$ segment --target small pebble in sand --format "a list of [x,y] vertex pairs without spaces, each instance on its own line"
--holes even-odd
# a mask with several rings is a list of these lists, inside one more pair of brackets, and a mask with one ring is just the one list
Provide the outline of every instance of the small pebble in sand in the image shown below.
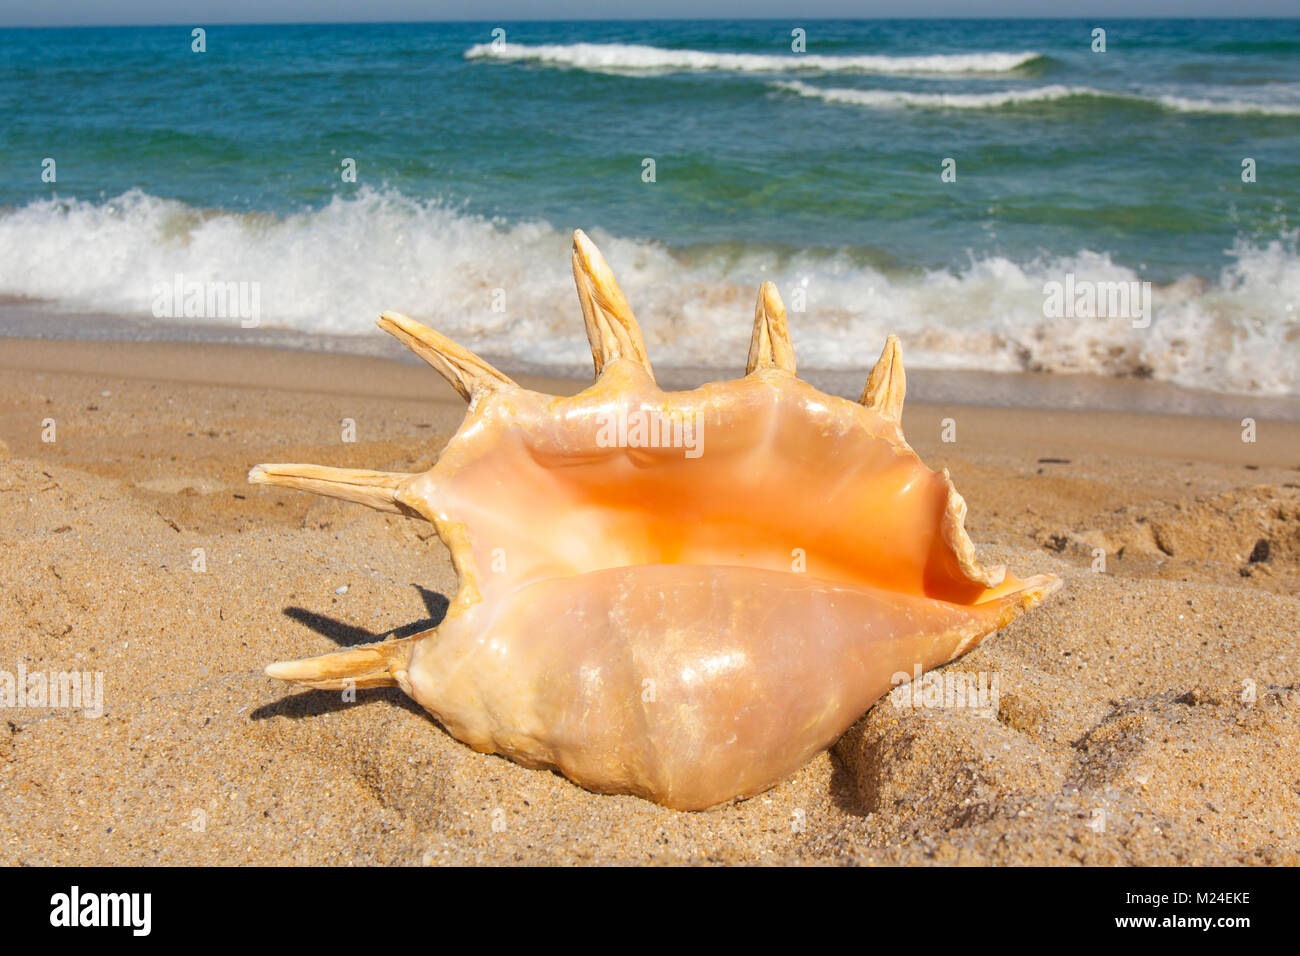
[[348,585],[341,585],[335,589],[335,593],[341,595],[347,593],[348,589]]

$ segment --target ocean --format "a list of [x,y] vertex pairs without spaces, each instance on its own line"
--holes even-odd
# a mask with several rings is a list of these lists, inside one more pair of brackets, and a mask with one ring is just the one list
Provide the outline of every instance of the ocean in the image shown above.
[[[909,368],[1076,373],[1153,379],[1190,389],[1266,397],[1300,395],[1300,21],[1030,20],[786,21],[209,26],[197,53],[190,28],[0,29],[0,307],[62,330],[98,315],[128,318],[137,332],[214,318],[159,313],[159,290],[181,283],[241,283],[258,293],[259,327],[238,331],[251,342],[270,329],[310,336],[379,336],[372,323],[381,309],[401,310],[508,366],[567,369],[590,362],[569,267],[569,235],[581,227],[603,248],[640,320],[656,366],[743,368],[757,284],[771,278],[785,296],[801,369],[867,369],[890,331],[901,336]],[[1141,321],[1103,306],[1048,307],[1050,288],[1146,288],[1151,306]],[[1094,51],[1096,27],[1105,29],[1105,52]]]

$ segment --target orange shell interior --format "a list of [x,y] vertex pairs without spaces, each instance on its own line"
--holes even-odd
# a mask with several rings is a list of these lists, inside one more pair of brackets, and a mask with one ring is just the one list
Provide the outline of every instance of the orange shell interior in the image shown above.
[[[942,530],[949,489],[944,477],[926,468],[891,423],[856,403],[827,396],[791,376],[773,372],[678,393],[662,393],[649,382],[621,381],[612,374],[573,398],[546,399],[545,415],[516,407],[473,412],[453,445],[464,454],[435,466],[427,496],[440,523],[454,522],[469,530],[474,582],[481,591],[514,590],[539,580],[636,565],[700,565],[763,568],[967,605],[978,604],[1016,589],[1021,582],[1010,575],[995,589],[967,578]],[[635,419],[626,431],[629,444],[611,447],[599,439],[617,394],[618,404],[697,431],[662,432],[658,447],[636,447]],[[687,454],[696,435],[698,455]]]

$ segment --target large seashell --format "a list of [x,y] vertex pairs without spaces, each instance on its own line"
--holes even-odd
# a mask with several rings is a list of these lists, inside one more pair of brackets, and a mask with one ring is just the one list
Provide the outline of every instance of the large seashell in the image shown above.
[[945,473],[930,472],[905,442],[899,424],[905,384],[898,340],[891,335],[858,403],[825,394],[797,378],[784,308],[772,283],[760,287],[746,377],[684,392],[663,392],[655,383],[639,327],[602,256],[582,232],[576,232],[572,264],[598,377],[573,398],[553,397],[522,388],[474,354],[408,318],[386,312],[378,322],[446,377],[469,402],[468,415],[431,470],[422,474],[395,474],[291,464],[258,465],[249,480],[306,490],[432,521],[451,553],[461,584],[442,624],[422,634],[266,668],[270,676],[324,689],[399,684],[459,740],[535,768],[553,768],[591,791],[635,794],[678,809],[699,809],[770,788],[831,744],[903,675],[931,669],[957,658],[1060,586],[1050,574],[1023,579],[980,564],[963,526],[966,507]]

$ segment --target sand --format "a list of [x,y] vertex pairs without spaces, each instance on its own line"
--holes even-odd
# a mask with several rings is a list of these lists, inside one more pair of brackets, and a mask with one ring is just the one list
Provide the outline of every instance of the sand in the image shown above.
[[[948,467],[971,507],[968,527],[986,559],[1064,578],[1063,592],[943,671],[997,676],[997,708],[911,708],[881,701],[829,751],[766,794],[702,813],[676,813],[631,797],[594,796],[553,773],[532,771],[461,745],[397,690],[360,691],[351,702],[332,692],[295,690],[262,675],[264,664],[421,629],[440,617],[457,584],[445,550],[427,524],[244,481],[257,461],[303,461],[397,470],[427,468],[463,413],[461,399],[430,370],[385,360],[231,346],[0,340],[0,672],[101,672],[103,716],[54,707],[0,707],[0,864],[899,863],[1300,864],[1300,655],[1296,627],[1300,578],[1300,424],[1258,420],[1256,442],[1243,444],[1239,420],[909,404],[903,420],[910,441],[931,467]],[[341,419],[355,420],[356,442],[341,441]],[[957,442],[941,441],[942,419],[955,420]],[[55,442],[42,442],[43,419],[55,420]],[[572,393],[579,382],[535,383]]]

